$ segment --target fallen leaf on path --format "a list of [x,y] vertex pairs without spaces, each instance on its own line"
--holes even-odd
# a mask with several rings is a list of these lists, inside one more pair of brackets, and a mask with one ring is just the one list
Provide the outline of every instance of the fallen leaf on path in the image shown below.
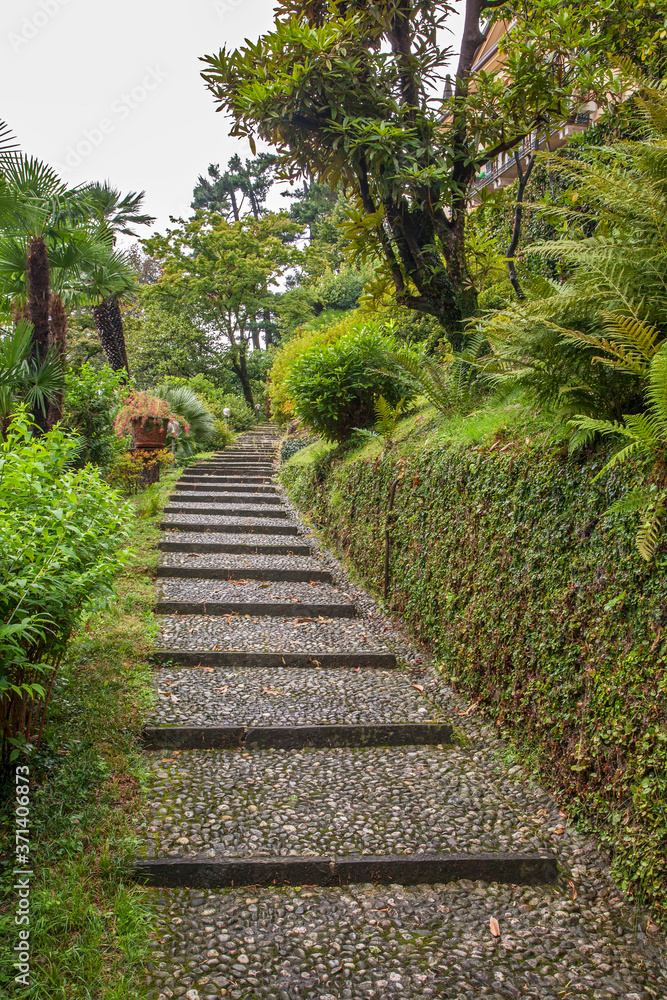
[[267,688],[263,688],[263,693],[273,695],[277,695],[281,693],[281,691],[279,690]]
[[415,689],[421,693],[425,692],[424,691],[424,686],[419,684],[413,683],[410,685]]
[[225,693],[226,693],[229,688],[229,685],[225,685],[225,686],[218,689],[220,693],[224,694]]
[[496,918],[492,916],[489,921],[489,927],[491,934],[495,937],[500,937],[500,931],[499,924]]
[[578,897],[578,893],[574,883],[569,879],[566,879],[566,882],[571,886],[572,890],[572,900],[574,903]]

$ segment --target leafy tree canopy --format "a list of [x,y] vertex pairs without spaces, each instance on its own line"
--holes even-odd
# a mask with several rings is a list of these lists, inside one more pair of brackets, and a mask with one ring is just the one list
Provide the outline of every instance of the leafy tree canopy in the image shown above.
[[180,220],[175,228],[145,241],[146,250],[160,263],[162,273],[158,281],[145,289],[146,301],[167,310],[177,307],[193,328],[203,333],[210,350],[218,354],[227,351],[233,371],[240,379],[247,402],[254,406],[247,361],[248,348],[259,313],[273,305],[273,292],[282,274],[299,261],[302,252],[292,243],[300,228],[284,214],[271,214],[258,219],[248,215],[236,223],[229,223],[220,214],[200,211],[189,221]]
[[[261,139],[276,147],[280,175],[295,180],[306,177],[344,186],[355,198],[346,233],[359,259],[380,266],[399,303],[439,318],[456,347],[461,345],[460,320],[474,308],[474,290],[465,264],[464,233],[468,187],[481,165],[516,147],[534,130],[549,130],[567,119],[593,93],[603,100],[618,90],[597,26],[588,24],[577,6],[542,0],[525,8],[520,4],[499,5],[491,0],[467,0],[461,50],[451,95],[442,98],[451,49],[441,42],[454,9],[448,2],[397,0],[379,3],[284,0],[278,4],[274,30],[238,49],[206,56],[203,77],[217,102],[232,118],[232,135]],[[474,55],[483,39],[480,23],[494,9],[515,21],[507,48],[507,68],[501,77],[480,71],[470,83]]]

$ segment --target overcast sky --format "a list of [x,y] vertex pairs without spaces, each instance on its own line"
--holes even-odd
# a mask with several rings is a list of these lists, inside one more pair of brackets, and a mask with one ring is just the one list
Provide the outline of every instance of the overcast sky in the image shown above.
[[[228,137],[226,118],[214,111],[213,100],[201,81],[199,56],[216,51],[224,45],[235,46],[271,28],[274,0],[57,0],[5,0],[0,11],[0,114],[18,138],[23,149],[56,167],[68,183],[107,179],[122,191],[146,190],[145,209],[157,217],[156,229],[164,229],[170,215],[189,215],[193,187],[210,162],[225,163],[232,154],[251,155],[246,143]],[[274,197],[275,208],[285,202]]]

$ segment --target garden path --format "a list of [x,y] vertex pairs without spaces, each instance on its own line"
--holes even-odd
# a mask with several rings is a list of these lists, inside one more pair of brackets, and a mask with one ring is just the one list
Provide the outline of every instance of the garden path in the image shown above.
[[185,471],[165,512],[157,611],[162,616],[156,708],[144,735],[150,768],[146,853],[136,867],[151,887],[156,923],[148,983],[151,998],[317,1000],[447,997],[532,998],[578,997],[640,999],[667,996],[667,966],[646,916],[636,913],[616,888],[594,844],[570,828],[555,802],[508,764],[496,737],[443,685],[417,648],[343,572],[336,559],[321,551],[273,480],[280,435],[266,425],[239,437],[233,447]]

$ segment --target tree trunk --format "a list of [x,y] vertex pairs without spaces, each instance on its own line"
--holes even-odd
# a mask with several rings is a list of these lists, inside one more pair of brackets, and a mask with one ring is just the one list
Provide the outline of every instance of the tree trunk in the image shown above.
[[232,369],[241,382],[244,397],[254,414],[254,402],[247,370],[246,358],[247,350],[247,345],[243,344],[234,357],[232,355]]
[[263,311],[264,333],[265,337],[265,346],[268,348],[273,342],[273,332],[271,328],[271,314],[269,308],[264,308]]
[[[27,260],[28,314],[33,327],[33,345],[32,354],[37,365],[43,363],[48,351],[50,331],[50,267],[47,247],[44,240],[34,237],[29,242]],[[35,404],[32,415],[35,422],[43,433],[48,429],[47,416],[39,405]]]
[[230,189],[230,196],[234,218],[235,222],[239,223],[240,219],[239,210],[235,191],[232,186]]
[[[57,353],[61,360],[64,370],[66,354],[68,326],[68,316],[60,296],[56,294],[51,297],[51,331],[49,345],[53,351]],[[48,404],[46,422],[49,430],[63,418],[63,389]]]
[[514,151],[514,156],[517,167],[519,181],[515,209],[512,238],[506,253],[509,278],[518,300],[523,301],[525,296],[515,268],[515,255],[520,239],[522,224],[524,194],[536,160],[535,151],[528,157],[528,163],[525,172],[522,168],[518,151]]
[[129,371],[124,336],[123,325],[117,296],[103,300],[99,305],[93,307],[93,314],[97,331],[106,357],[109,364],[114,371]]

